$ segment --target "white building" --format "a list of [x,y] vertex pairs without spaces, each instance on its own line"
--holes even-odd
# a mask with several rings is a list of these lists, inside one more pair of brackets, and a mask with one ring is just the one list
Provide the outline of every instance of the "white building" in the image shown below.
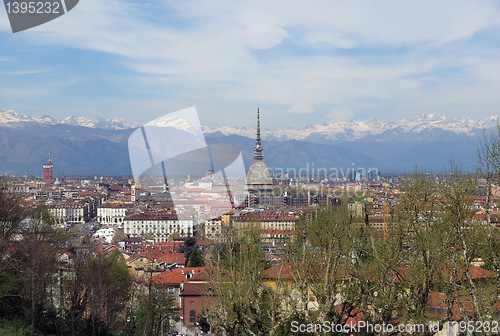
[[143,237],[147,234],[151,234],[155,242],[163,242],[167,241],[170,234],[176,232],[183,236],[193,235],[194,223],[192,218],[182,218],[178,219],[176,214],[165,211],[160,211],[158,212],[151,212],[138,214],[126,217],[124,220],[124,234],[130,237]]
[[87,203],[67,202],[62,201],[52,204],[49,209],[50,214],[55,218],[57,223],[70,222],[78,222],[83,223],[88,220],[89,208]]
[[123,223],[126,216],[127,206],[121,202],[119,203],[106,202],[97,208],[97,221],[101,223],[106,223],[119,224]]

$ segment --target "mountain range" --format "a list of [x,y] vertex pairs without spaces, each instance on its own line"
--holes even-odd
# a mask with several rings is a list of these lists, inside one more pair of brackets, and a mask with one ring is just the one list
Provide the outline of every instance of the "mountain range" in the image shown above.
[[22,122],[34,122],[49,125],[63,124],[68,125],[95,128],[119,130],[141,127],[141,124],[137,122],[132,122],[130,123],[121,118],[111,119],[96,118],[92,119],[84,117],[72,117],[72,116],[62,119],[55,119],[47,115],[37,118],[19,114],[12,110],[0,109],[0,125],[5,126],[12,126],[17,123]]
[[[497,126],[498,117],[493,116],[483,120],[475,120],[468,118],[453,118],[443,115],[427,113],[414,119],[395,122],[384,122],[379,120],[344,122],[332,122],[321,124],[307,124],[301,127],[272,129],[262,129],[265,163],[271,168],[323,168],[327,170],[361,168],[375,168],[382,172],[393,172],[412,171],[415,167],[437,171],[449,168],[451,158],[465,169],[474,168],[478,141],[482,131]],[[11,110],[0,110],[0,174],[22,174],[28,169],[32,175],[41,175],[42,165],[47,161],[49,152],[54,163],[54,174],[87,175],[131,175],[127,145],[128,137],[141,124],[118,119],[71,117],[57,120],[48,116],[36,118],[19,114]],[[247,168],[251,164],[255,139],[255,129],[250,127],[241,128],[227,126],[215,128],[202,127],[207,143],[224,143],[240,147]],[[177,119],[170,122],[177,128],[190,125]]]
[[[485,128],[495,126],[498,120],[498,116],[492,116],[482,121],[465,118],[452,118],[444,115],[425,113],[412,120],[401,119],[397,122],[385,122],[375,119],[368,121],[334,122],[319,124],[307,124],[301,127],[287,128],[280,128],[276,130],[265,129],[261,130],[261,135],[264,140],[275,141],[296,140],[323,143],[329,143],[364,140],[369,139],[373,141],[410,141],[449,140],[449,136],[476,136]],[[212,128],[204,127],[204,134],[228,135],[234,134],[252,138],[255,134],[255,129],[249,127],[239,128],[225,126],[227,127]]]

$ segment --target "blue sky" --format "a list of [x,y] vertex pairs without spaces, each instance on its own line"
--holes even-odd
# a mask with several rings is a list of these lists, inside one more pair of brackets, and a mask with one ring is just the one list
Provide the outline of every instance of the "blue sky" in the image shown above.
[[384,120],[410,119],[426,112],[481,119],[500,114],[500,8],[496,1],[471,0],[435,1],[368,0],[330,1],[166,1],[80,0],[78,6],[64,16],[41,26],[15,34],[11,32],[5,10],[0,8],[0,108],[13,109],[19,113],[39,117],[46,114],[59,118],[70,116],[121,118],[131,121],[147,122],[167,113],[196,105],[203,126],[254,126],[255,110],[260,105],[264,127],[269,128],[335,121],[362,120],[377,118]]

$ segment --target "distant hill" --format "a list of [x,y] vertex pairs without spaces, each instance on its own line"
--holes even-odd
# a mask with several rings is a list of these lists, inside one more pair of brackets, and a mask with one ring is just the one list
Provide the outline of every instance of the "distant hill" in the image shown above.
[[[134,130],[107,130],[60,124],[54,125],[49,125],[32,122],[25,122],[7,127],[0,125],[0,172],[4,173],[20,175],[29,170],[30,174],[41,175],[43,164],[47,162],[49,152],[54,165],[54,174],[110,175],[131,175],[131,171],[127,145],[128,137]],[[374,167],[379,166],[378,162],[353,150],[295,140],[281,142],[263,142],[266,163],[271,168],[294,168],[298,169],[304,167],[329,168],[351,168],[353,163],[358,167]],[[253,160],[253,148],[256,140],[235,135],[214,138],[207,138],[207,143],[216,143],[233,144],[240,148],[247,169]]]
[[[284,142],[272,141],[263,141],[264,155],[264,159],[268,168],[282,168],[280,169],[293,168],[297,169],[304,168],[315,168],[313,169],[325,168],[328,170],[332,168],[353,169],[353,163],[355,168],[366,168],[382,167],[381,163],[355,150],[310,142],[293,140],[283,141]],[[256,140],[236,135],[224,136],[226,137],[207,138],[207,143],[222,143],[236,145],[241,150],[246,167],[250,166],[253,160],[253,151]]]
[[34,122],[24,122],[11,127],[0,126],[0,173],[21,175],[28,169],[30,174],[37,175],[42,175],[42,165],[48,161],[49,152],[54,163],[54,171],[55,177],[59,174],[130,174],[130,166],[127,145],[127,139],[132,130],[107,130],[65,125],[47,125]]

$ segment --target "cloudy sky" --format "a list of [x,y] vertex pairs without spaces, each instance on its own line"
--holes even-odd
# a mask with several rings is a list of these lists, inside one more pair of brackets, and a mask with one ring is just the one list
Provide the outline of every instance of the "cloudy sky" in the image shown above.
[[57,117],[75,116],[121,118],[131,121],[145,122],[182,108],[196,105],[202,124],[210,126],[254,126],[255,109],[260,106],[264,127],[269,128],[335,121],[362,120],[377,118],[387,121],[412,118],[426,112],[481,119],[500,114],[500,2],[480,0],[433,0],[405,1],[398,0],[262,1],[155,0],[81,0],[77,7],[60,18],[35,28],[15,34],[11,32],[5,8],[0,10],[0,107],[37,117],[47,114]]

